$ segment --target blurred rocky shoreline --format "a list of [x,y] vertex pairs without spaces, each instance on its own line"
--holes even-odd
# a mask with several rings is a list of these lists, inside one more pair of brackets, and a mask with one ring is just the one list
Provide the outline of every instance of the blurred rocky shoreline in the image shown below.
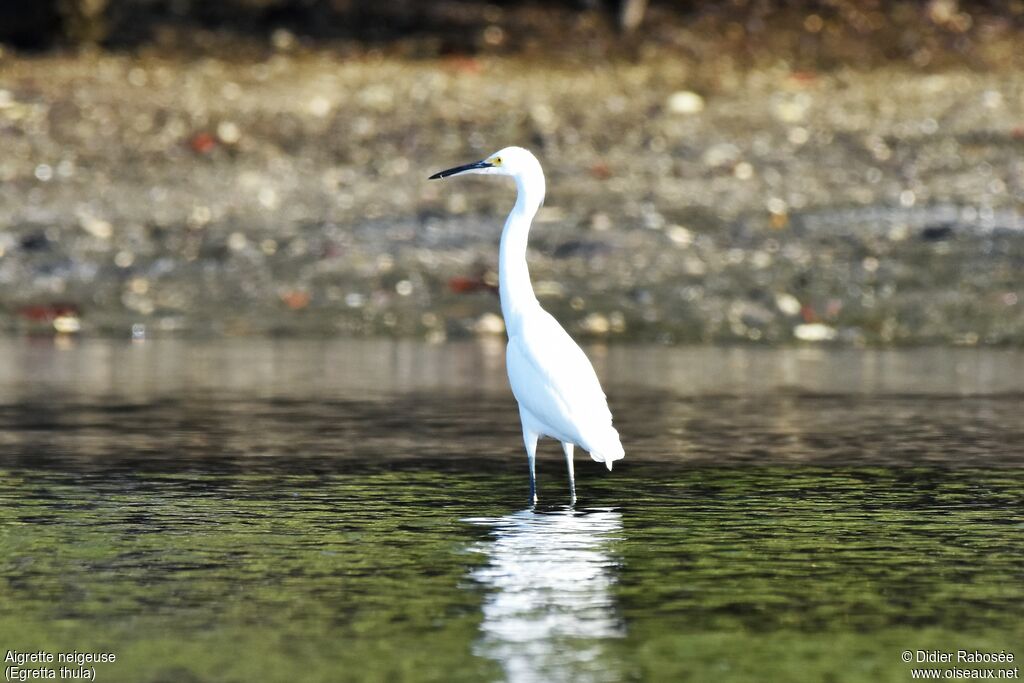
[[141,48],[53,50],[30,54],[7,48],[0,61],[0,329],[11,332],[111,335],[396,335],[440,339],[502,332],[495,289],[498,235],[515,190],[503,180],[466,178],[428,183],[429,173],[515,143],[534,149],[548,172],[548,197],[532,232],[531,271],[541,302],[582,337],[675,343],[1020,344],[1024,341],[1024,86],[1017,19],[1001,24],[963,13],[954,2],[945,28],[923,8],[931,37],[902,45],[899,59],[886,59],[884,41],[838,33],[834,45],[819,42],[831,20],[810,12],[730,48],[728,21],[660,28],[621,52],[497,50],[517,37],[515,21],[483,23],[476,50],[452,52],[399,41],[384,49],[309,41],[282,27],[262,41],[213,33]]

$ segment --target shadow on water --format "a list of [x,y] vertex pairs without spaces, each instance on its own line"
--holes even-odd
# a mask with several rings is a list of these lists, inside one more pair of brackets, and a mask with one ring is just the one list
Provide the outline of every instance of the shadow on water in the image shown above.
[[490,529],[491,539],[474,547],[489,563],[472,571],[471,577],[488,590],[482,606],[481,636],[475,651],[500,663],[508,681],[620,681],[622,672],[610,669],[602,656],[604,640],[624,636],[622,622],[616,611],[612,592],[619,563],[611,547],[622,531],[622,515],[612,507],[577,510],[567,508],[543,511],[529,509],[498,518],[469,518],[464,521]]

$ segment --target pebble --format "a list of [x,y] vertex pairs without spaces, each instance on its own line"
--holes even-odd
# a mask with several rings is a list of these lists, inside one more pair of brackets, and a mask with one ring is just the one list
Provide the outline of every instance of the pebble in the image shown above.
[[704,165],[715,168],[736,163],[740,156],[740,149],[733,144],[729,143],[720,143],[711,147],[704,152],[702,159]]
[[503,319],[499,315],[490,312],[486,312],[479,317],[473,325],[473,331],[479,335],[502,335],[505,331],[505,327]]
[[589,313],[583,320],[580,325],[581,329],[588,334],[599,335],[607,335],[611,329],[611,323],[608,317],[600,313]]
[[793,333],[794,337],[802,341],[813,342],[821,342],[834,340],[837,335],[837,331],[833,328],[827,325],[820,323],[805,323],[797,325],[793,329]]
[[698,94],[691,91],[679,91],[674,93],[668,98],[667,105],[668,110],[673,113],[687,115],[701,113],[705,107],[705,100]]
[[802,308],[798,299],[790,294],[786,293],[780,293],[775,295],[775,303],[780,312],[788,316],[795,316],[799,314]]
[[[273,41],[296,55],[277,54],[258,64],[166,57],[137,67],[132,57],[96,52],[87,77],[73,55],[6,56],[0,120],[14,142],[0,163],[0,185],[7,188],[0,231],[0,283],[27,303],[48,303],[58,290],[76,294],[88,316],[89,330],[121,335],[135,323],[208,333],[208,320],[245,316],[245,330],[323,334],[326,326],[354,335],[377,334],[391,320],[396,335],[497,329],[494,276],[500,227],[513,200],[507,180],[470,178],[428,184],[425,177],[440,168],[479,158],[501,144],[494,136],[521,135],[542,157],[548,177],[548,198],[532,229],[528,263],[539,295],[563,323],[591,335],[628,334],[635,340],[720,341],[847,341],[859,334],[867,343],[948,341],[968,329],[983,343],[1019,343],[1024,337],[1012,276],[1024,240],[1018,150],[1020,69],[994,64],[976,79],[932,61],[933,76],[901,66],[809,78],[775,67],[742,67],[714,82],[715,116],[703,116],[711,101],[685,87],[688,64],[667,72],[664,52],[628,66],[612,62],[598,72],[569,65],[552,73],[497,56],[452,63],[381,54],[369,60],[342,58],[284,32]],[[474,286],[452,297],[447,284],[462,273]],[[727,319],[733,301],[746,301],[737,318]],[[139,320],[143,311],[160,311],[160,320]],[[901,315],[910,305],[920,307],[920,316]],[[307,303],[318,315],[295,315]],[[420,324],[428,309],[437,324]]]
[[691,245],[693,242],[693,233],[685,227],[678,225],[674,225],[669,227],[666,233],[672,242],[680,246],[685,247]]
[[772,110],[775,117],[779,120],[785,123],[796,123],[804,121],[807,117],[812,100],[806,93],[797,93],[799,94],[788,96],[779,96],[773,101]]
[[81,321],[77,316],[71,315],[62,315],[53,319],[53,326],[55,331],[62,334],[73,334],[78,333],[81,329]]
[[217,125],[217,136],[220,141],[225,144],[232,145],[238,143],[241,137],[241,131],[237,124],[231,121],[223,121]]
[[82,228],[91,235],[100,239],[107,240],[113,235],[113,227],[108,221],[86,214],[82,214],[79,218]]

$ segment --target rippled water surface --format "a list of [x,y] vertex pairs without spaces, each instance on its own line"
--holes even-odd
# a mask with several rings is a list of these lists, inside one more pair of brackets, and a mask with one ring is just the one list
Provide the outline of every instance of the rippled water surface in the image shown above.
[[539,508],[526,509],[527,481],[515,407],[504,382],[501,344],[434,346],[385,342],[77,343],[0,341],[0,649],[113,651],[116,663],[95,665],[99,681],[330,681],[911,680],[903,650],[977,648],[1023,654],[1024,630],[1024,354],[1014,351],[821,352],[634,348],[589,349],[604,380],[628,454],[612,473],[577,454],[579,504],[571,509],[560,451],[552,441],[541,442]]

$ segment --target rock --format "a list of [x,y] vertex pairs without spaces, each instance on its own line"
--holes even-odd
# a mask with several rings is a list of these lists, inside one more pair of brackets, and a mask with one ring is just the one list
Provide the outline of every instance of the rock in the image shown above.
[[667,105],[667,109],[672,113],[676,114],[689,115],[699,113],[704,110],[705,106],[704,99],[698,94],[691,91],[677,91],[668,98]]
[[578,240],[569,240],[558,245],[553,252],[554,259],[563,259],[575,257],[589,258],[609,252],[611,248],[603,242]]
[[666,232],[670,240],[676,244],[683,247],[691,245],[693,241],[693,235],[691,231],[684,227],[679,225],[672,225]]
[[714,168],[735,164],[738,160],[740,156],[740,149],[731,143],[719,143],[706,150],[702,156],[702,160],[705,165]]
[[950,224],[940,224],[936,225],[931,225],[927,226],[922,230],[921,235],[922,239],[926,241],[938,241],[950,239],[954,233],[954,226]]
[[237,124],[231,121],[223,121],[217,125],[217,137],[223,144],[232,145],[238,143],[241,137],[241,130]]
[[820,323],[806,323],[795,326],[793,330],[794,337],[802,341],[815,342],[830,341],[836,339],[837,333],[835,329],[827,325]]
[[585,317],[581,323],[581,328],[587,333],[597,335],[607,335],[611,328],[611,323],[607,317],[599,313],[591,313]]
[[788,316],[795,316],[799,314],[801,310],[801,305],[798,299],[792,295],[787,293],[780,293],[775,295],[775,303],[780,312]]
[[505,327],[503,319],[495,313],[488,312],[481,315],[475,322],[473,326],[473,330],[476,334],[483,335],[500,335],[504,333]]

